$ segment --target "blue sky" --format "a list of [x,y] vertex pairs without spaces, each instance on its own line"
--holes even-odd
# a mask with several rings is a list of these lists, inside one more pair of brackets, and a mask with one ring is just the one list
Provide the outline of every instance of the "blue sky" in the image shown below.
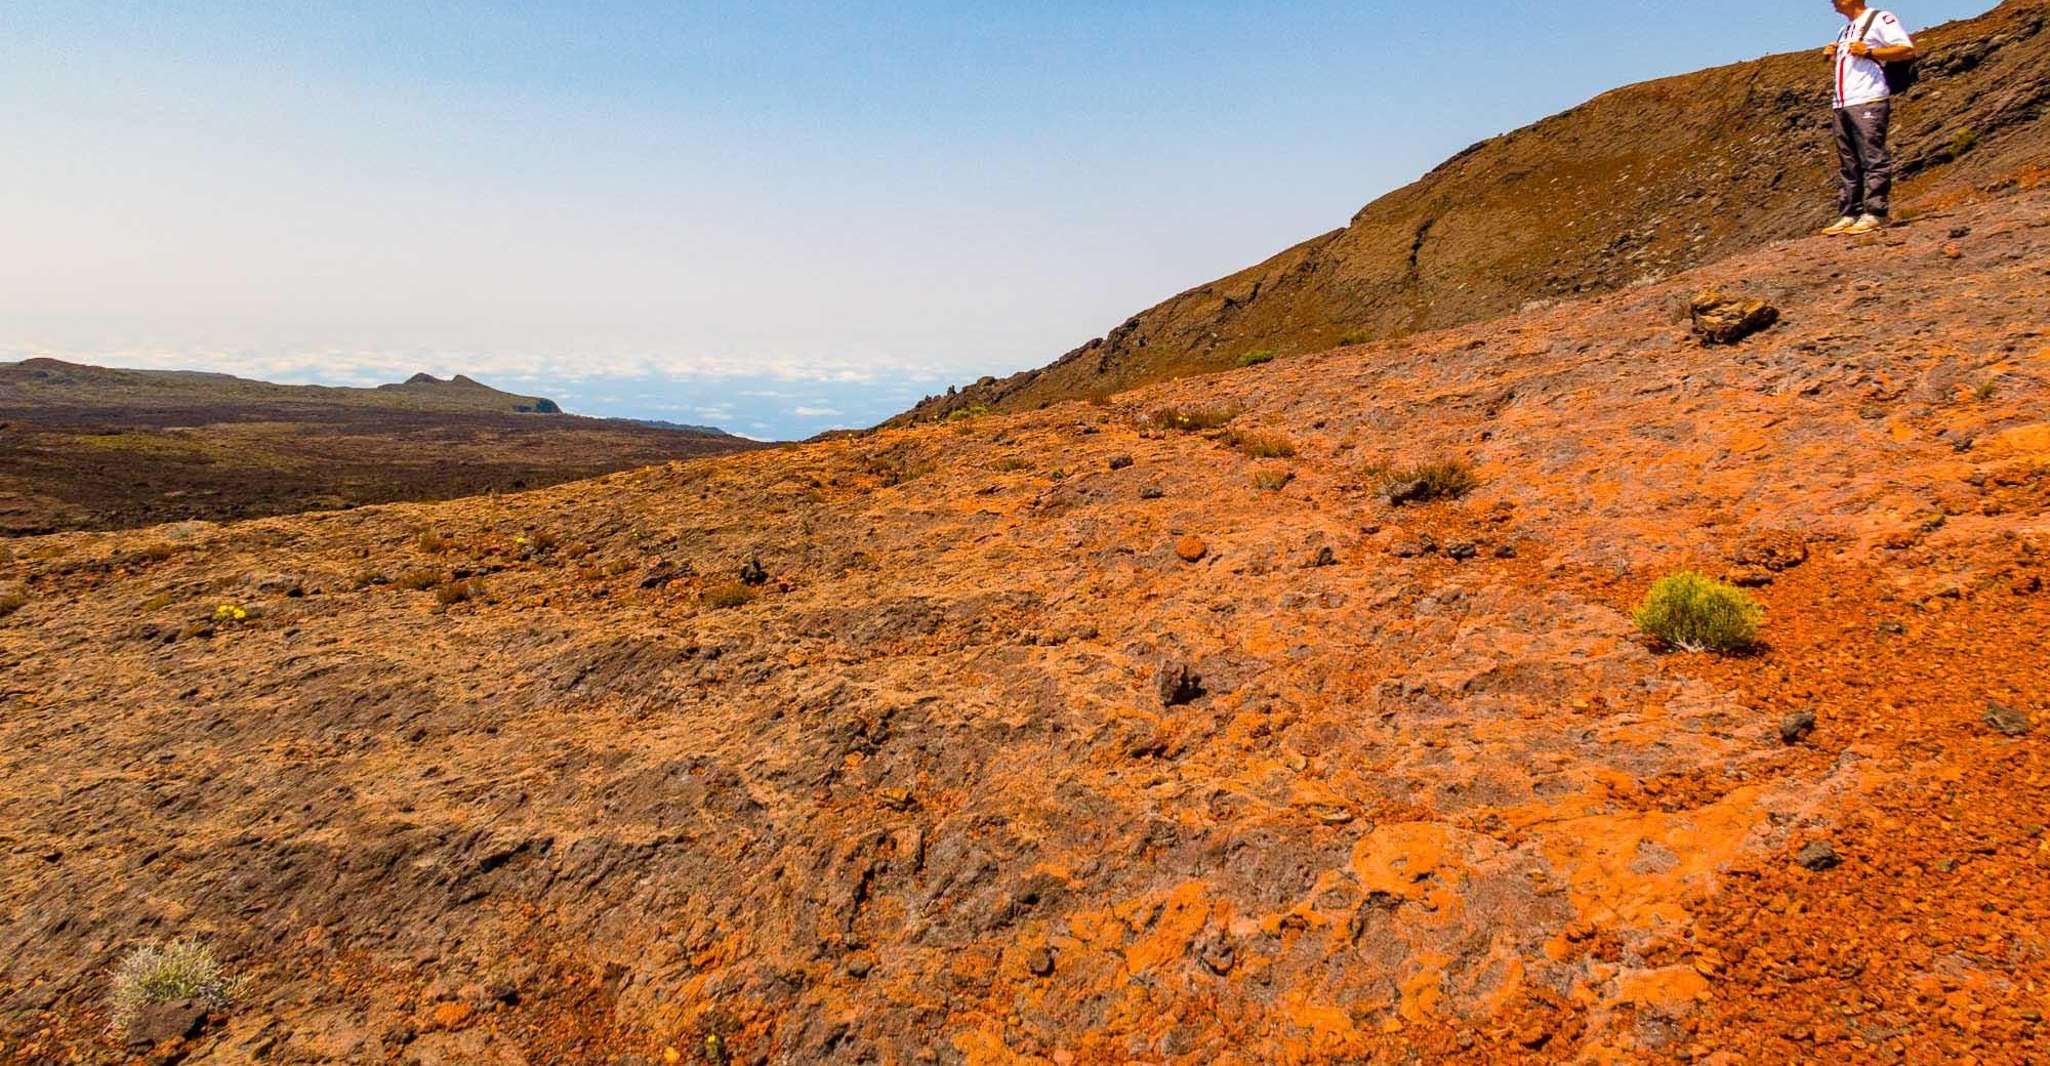
[[[1459,149],[1625,83],[1827,42],[1840,24],[1825,0],[1731,0],[1711,6],[1601,0],[1580,3],[1172,2],[561,3],[7,0],[0,13],[0,278],[0,360],[40,354],[120,365],[217,369],[275,380],[374,383],[428,369],[554,396],[578,412],[718,423],[749,435],[784,438],[877,421],[946,384],[1042,364],[1156,301],[1326,230]],[[1982,12],[1990,2],[1931,2],[1898,9],[1912,28]]]

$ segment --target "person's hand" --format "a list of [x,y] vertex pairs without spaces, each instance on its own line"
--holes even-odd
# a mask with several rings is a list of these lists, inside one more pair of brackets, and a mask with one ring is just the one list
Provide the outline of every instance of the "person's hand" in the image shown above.
[[1856,57],[1868,57],[1872,50],[1869,45],[1862,41],[1857,41],[1850,44],[1848,47],[1850,54]]
[[1825,47],[1824,52],[1825,58],[1833,60],[1836,56],[1838,48],[1837,43],[1833,43]]

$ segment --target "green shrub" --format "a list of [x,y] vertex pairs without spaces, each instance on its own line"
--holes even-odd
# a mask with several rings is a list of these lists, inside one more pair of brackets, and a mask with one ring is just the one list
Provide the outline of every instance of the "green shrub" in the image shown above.
[[707,588],[704,592],[702,598],[705,605],[717,609],[729,609],[741,607],[751,602],[756,597],[756,590],[739,581]]
[[1261,349],[1247,352],[1238,357],[1235,364],[1240,368],[1246,368],[1261,365],[1272,361],[1277,357],[1277,353],[1270,349]]
[[1223,408],[1198,408],[1168,407],[1155,410],[1144,417],[1143,424],[1145,428],[1164,431],[1197,432],[1219,428],[1227,424],[1237,417],[1239,411]]
[[1430,502],[1435,500],[1460,498],[1479,485],[1478,478],[1468,463],[1457,459],[1439,461],[1388,470],[1382,474],[1382,492],[1394,504]]
[[1263,431],[1233,431],[1227,440],[1230,446],[1251,458],[1263,459],[1276,458],[1293,458],[1297,453],[1292,441],[1278,433]]
[[392,583],[400,589],[410,591],[423,591],[443,584],[444,576],[440,571],[424,568],[415,568],[404,571]]
[[191,1000],[212,1011],[224,1010],[241,994],[243,981],[231,979],[210,948],[192,939],[145,944],[134,949],[115,968],[110,997],[110,1012],[115,1029],[125,1029],[143,1008],[151,1004]]
[[1673,647],[1686,651],[1735,652],[1752,646],[1764,614],[1764,607],[1743,590],[1691,571],[1683,571],[1658,580],[1632,616],[1640,629]]
[[1267,491],[1280,491],[1296,477],[1293,471],[1285,467],[1268,467],[1256,471],[1254,476],[1255,484],[1261,489]]

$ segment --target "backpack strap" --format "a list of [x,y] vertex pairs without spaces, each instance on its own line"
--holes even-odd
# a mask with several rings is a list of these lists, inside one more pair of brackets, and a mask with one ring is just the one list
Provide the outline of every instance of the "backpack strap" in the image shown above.
[[1876,9],[1870,9],[1865,17],[1863,25],[1851,43],[1861,42],[1865,40],[1877,19],[1882,12]]

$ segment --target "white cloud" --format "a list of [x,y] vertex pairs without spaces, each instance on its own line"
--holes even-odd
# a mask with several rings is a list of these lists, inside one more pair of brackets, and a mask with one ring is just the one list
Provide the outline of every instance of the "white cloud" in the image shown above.
[[801,405],[792,409],[792,414],[799,417],[813,418],[820,417],[836,417],[845,413],[840,410],[829,407]]

